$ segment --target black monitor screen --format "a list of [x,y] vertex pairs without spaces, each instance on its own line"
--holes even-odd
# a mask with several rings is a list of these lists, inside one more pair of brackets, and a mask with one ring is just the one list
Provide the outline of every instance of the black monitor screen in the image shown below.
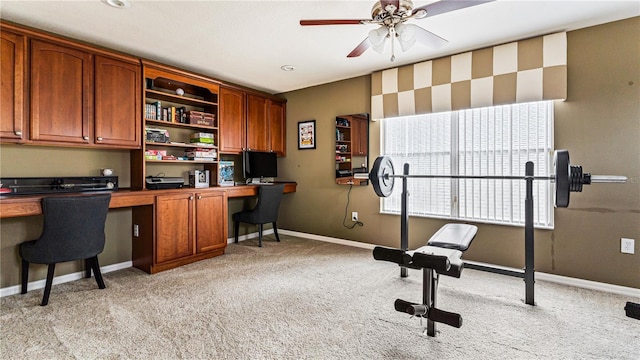
[[277,177],[277,157],[275,153],[269,152],[246,151],[244,154],[244,166],[245,178],[258,179],[264,177]]

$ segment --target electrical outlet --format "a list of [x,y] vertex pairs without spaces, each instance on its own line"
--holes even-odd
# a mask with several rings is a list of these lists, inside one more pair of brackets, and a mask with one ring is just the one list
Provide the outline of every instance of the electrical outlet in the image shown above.
[[139,237],[139,226],[138,224],[134,224],[133,227],[133,236],[135,237]]
[[634,254],[634,249],[635,241],[634,239],[626,238],[621,238],[621,253],[632,254]]
[[352,218],[351,216],[352,221],[357,222],[358,220],[358,212],[352,212]]

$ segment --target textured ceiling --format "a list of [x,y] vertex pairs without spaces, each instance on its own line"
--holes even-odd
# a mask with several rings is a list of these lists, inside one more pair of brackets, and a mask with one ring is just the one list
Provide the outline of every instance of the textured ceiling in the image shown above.
[[[640,15],[640,1],[547,1],[501,0],[423,19],[410,21],[448,40],[448,45],[436,50],[417,44],[405,53],[396,46],[396,62],[390,62],[390,48],[382,55],[370,49],[359,57],[347,59],[347,55],[376,25],[300,26],[299,19],[369,19],[374,1],[306,1],[154,1],[132,0],[129,9],[114,9],[97,0],[75,1],[13,1],[1,0],[0,5],[0,18],[85,41],[272,93],[280,93],[367,74],[375,71],[539,35],[585,27]],[[293,65],[297,70],[290,72],[281,71],[281,65]],[[415,8],[433,2],[414,0]]]

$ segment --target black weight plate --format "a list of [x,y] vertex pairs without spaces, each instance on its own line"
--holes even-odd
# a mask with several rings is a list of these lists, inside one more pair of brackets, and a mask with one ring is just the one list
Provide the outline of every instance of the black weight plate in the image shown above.
[[555,206],[565,208],[569,206],[570,194],[570,169],[569,154],[567,150],[557,150],[554,154],[555,178]]
[[369,178],[376,194],[380,197],[386,197],[390,196],[393,190],[394,180],[394,169],[390,157],[386,156],[379,156],[374,162],[371,172],[369,174]]

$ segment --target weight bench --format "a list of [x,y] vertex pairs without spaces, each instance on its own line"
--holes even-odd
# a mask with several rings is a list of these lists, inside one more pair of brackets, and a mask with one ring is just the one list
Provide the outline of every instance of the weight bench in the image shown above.
[[396,263],[403,267],[418,269],[423,269],[423,299],[422,304],[414,303],[399,299],[396,300],[394,306],[397,311],[427,319],[427,335],[436,336],[436,321],[458,328],[462,326],[462,318],[459,314],[445,311],[436,308],[437,296],[437,287],[440,274],[459,278],[463,269],[462,253],[467,250],[477,231],[477,227],[472,225],[451,223],[443,226],[430,238],[426,245],[413,251],[405,251],[401,249],[379,247],[375,247],[373,251],[374,259]]

